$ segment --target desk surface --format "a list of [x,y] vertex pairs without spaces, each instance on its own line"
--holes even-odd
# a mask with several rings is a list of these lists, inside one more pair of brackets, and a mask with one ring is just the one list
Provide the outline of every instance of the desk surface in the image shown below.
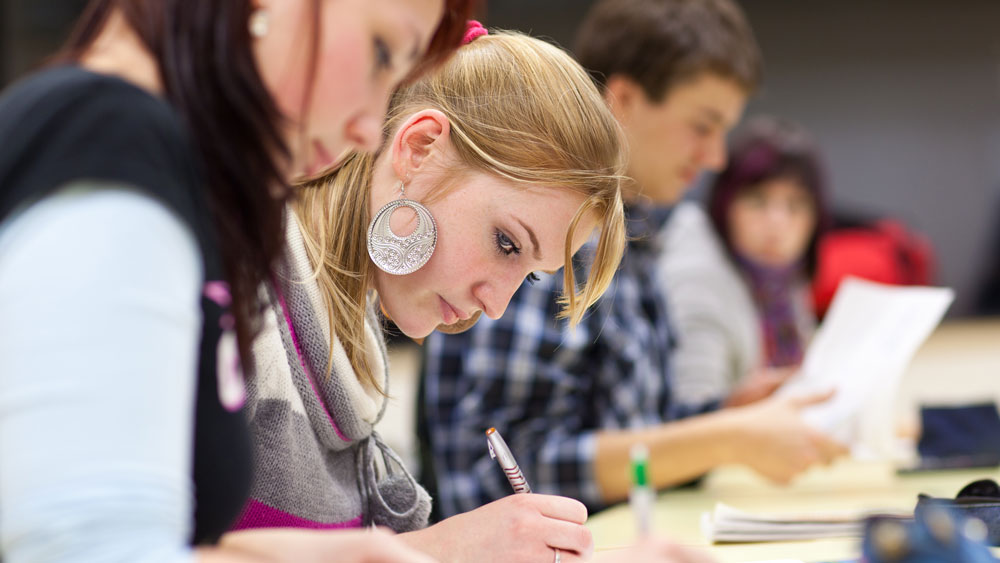
[[[722,563],[779,559],[798,559],[806,561],[839,561],[859,557],[858,538],[709,545],[700,531],[700,515],[712,510],[717,501],[752,512],[814,511],[846,509],[880,510],[891,509],[913,509],[918,492],[940,497],[953,497],[962,486],[974,480],[989,477],[1000,480],[1000,470],[969,470],[926,473],[897,476],[888,464],[845,461],[830,467],[811,470],[788,487],[770,485],[749,471],[737,467],[723,468],[712,473],[699,488],[664,492],[657,498],[653,518],[654,527],[658,534],[682,543],[707,549]],[[620,548],[631,543],[635,537],[635,524],[627,505],[619,505],[595,515],[587,522],[599,550]]]
[[[664,492],[658,498],[654,513],[654,526],[658,533],[684,544],[705,547],[709,546],[700,530],[701,513],[712,510],[717,501],[753,512],[814,511],[844,509],[913,509],[918,492],[943,497],[953,497],[961,487],[973,480],[988,477],[1000,480],[1000,470],[971,470],[925,473],[897,476],[889,464],[844,461],[827,468],[816,468],[799,477],[791,486],[782,487],[769,484],[748,470],[738,467],[725,467],[712,472],[698,488]],[[1000,400],[1000,320],[946,323],[939,328],[917,354],[904,376],[897,406],[901,415],[912,415],[918,404],[945,404],[988,399]],[[800,559],[806,561],[836,561],[858,557],[858,538],[719,545],[707,547],[723,563],[777,559]],[[622,547],[634,541],[634,522],[627,506],[619,505],[593,516],[588,522],[598,550]]]
[[991,399],[1000,402],[1000,319],[952,321],[943,324],[936,330],[918,351],[904,375],[901,385],[898,407],[903,410],[915,409],[917,404],[947,404]]

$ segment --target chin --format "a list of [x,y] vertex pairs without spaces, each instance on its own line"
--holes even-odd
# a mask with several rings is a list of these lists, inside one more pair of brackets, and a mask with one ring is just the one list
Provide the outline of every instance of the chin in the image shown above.
[[786,268],[794,264],[795,260],[771,255],[760,258],[760,263],[773,268]]
[[440,323],[435,326],[428,326],[421,323],[419,327],[409,323],[395,321],[397,329],[409,338],[416,340],[421,340],[429,336],[432,332],[437,331],[446,334],[456,334],[464,332],[468,330],[474,326],[481,316],[482,311],[477,311],[470,319],[459,320],[451,324]]
[[418,327],[408,323],[402,324],[396,321],[396,326],[400,332],[409,338],[416,340],[420,340],[427,337],[434,329],[434,326],[429,326],[424,323],[420,323]]

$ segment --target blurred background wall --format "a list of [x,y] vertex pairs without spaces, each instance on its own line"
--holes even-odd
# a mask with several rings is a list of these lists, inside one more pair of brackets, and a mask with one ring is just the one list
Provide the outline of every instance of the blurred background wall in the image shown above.
[[[938,282],[956,288],[958,295],[952,315],[972,314],[975,295],[987,267],[1000,253],[994,235],[1000,216],[1000,18],[1000,0],[897,0],[861,1],[744,0],[743,5],[761,43],[766,63],[764,90],[750,103],[746,114],[769,113],[798,121],[814,134],[824,150],[831,176],[835,206],[849,210],[896,216],[930,237],[938,254]],[[9,82],[57,45],[84,0],[0,0],[0,83]],[[590,0],[494,0],[487,5],[486,25],[523,30],[571,47],[573,33]]]
[[72,23],[86,4],[86,0],[0,0],[0,86],[28,70],[60,45]]

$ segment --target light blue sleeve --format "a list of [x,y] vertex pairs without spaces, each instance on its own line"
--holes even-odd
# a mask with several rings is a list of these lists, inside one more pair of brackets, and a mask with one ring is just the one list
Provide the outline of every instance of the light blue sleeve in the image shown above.
[[126,189],[101,189],[108,186],[75,186],[30,207],[0,225],[0,558],[5,563],[48,562],[189,562],[195,559],[188,542],[193,511],[192,463],[195,380],[200,322],[201,257],[191,231],[181,220],[152,198]]

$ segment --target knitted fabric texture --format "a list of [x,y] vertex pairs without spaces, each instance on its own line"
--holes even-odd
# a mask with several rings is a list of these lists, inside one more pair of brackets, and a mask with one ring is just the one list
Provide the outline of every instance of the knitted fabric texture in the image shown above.
[[[318,285],[311,278],[312,271],[294,215],[288,211],[287,249],[275,286],[264,291],[270,305],[254,345],[255,371],[249,379],[247,411],[255,447],[255,472],[250,501],[233,529],[288,526],[324,529],[378,525],[402,532],[426,527],[430,510],[430,499],[372,428],[381,418],[387,402],[384,396],[361,384],[338,340],[333,351],[332,369],[327,373],[330,355],[329,323]],[[383,389],[389,393],[385,343],[371,307],[366,322],[366,338],[375,374],[380,374]]]

